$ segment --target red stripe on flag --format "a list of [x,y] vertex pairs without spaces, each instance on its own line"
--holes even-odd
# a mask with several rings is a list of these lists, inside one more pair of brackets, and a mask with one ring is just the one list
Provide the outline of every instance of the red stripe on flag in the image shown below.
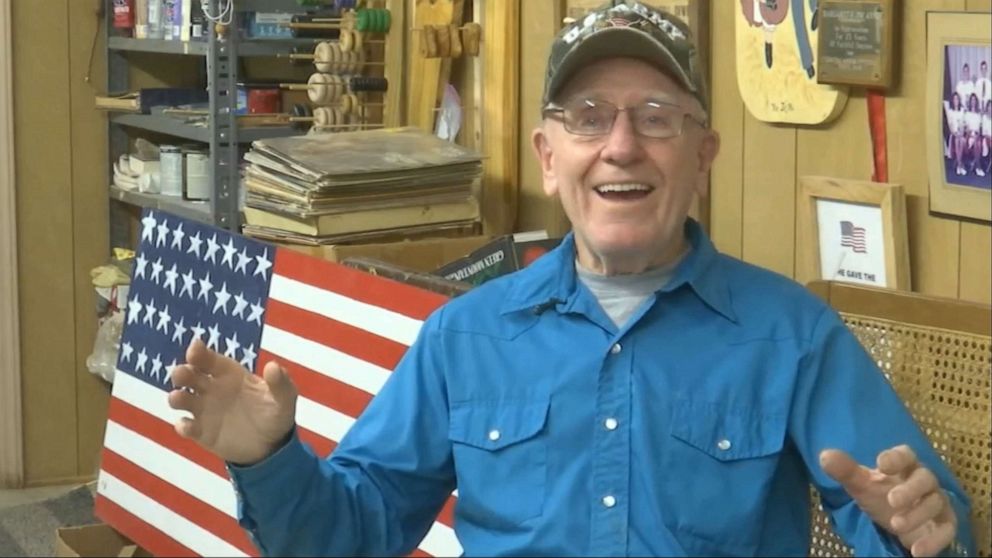
[[[314,265],[313,257],[287,249],[277,249],[273,273],[339,294],[355,300],[388,309],[421,320],[425,319],[430,313],[448,300],[445,296],[381,277],[377,277],[361,271],[338,264]],[[333,270],[327,266],[333,266]]]
[[251,556],[259,556],[259,553],[235,519],[177,487],[161,479],[111,450],[105,449],[102,457],[101,468],[153,500]]
[[446,525],[453,528],[454,526],[454,509],[457,499],[454,495],[451,495],[445,502],[438,516],[437,520]]
[[112,397],[108,412],[108,419],[113,421],[144,437],[157,443],[227,480],[229,476],[222,460],[218,457],[191,440],[179,436],[172,425],[116,397]]
[[193,557],[199,556],[188,548],[176,541],[170,536],[145,522],[102,495],[97,495],[94,508],[96,516],[104,522],[112,526],[119,532],[133,541],[140,541],[143,548],[156,556]]
[[361,413],[371,400],[373,396],[363,390],[316,372],[293,361],[282,359],[265,351],[260,351],[259,359],[264,361],[275,360],[288,372],[290,378],[297,387],[301,395],[318,403],[331,408],[355,418]]
[[391,340],[380,337],[370,332],[270,298],[266,311],[266,326],[272,326],[317,343],[334,349],[389,370],[393,370],[407,349],[406,346]]
[[419,548],[415,548],[411,553],[406,556],[413,557],[425,557],[429,558],[432,556]]

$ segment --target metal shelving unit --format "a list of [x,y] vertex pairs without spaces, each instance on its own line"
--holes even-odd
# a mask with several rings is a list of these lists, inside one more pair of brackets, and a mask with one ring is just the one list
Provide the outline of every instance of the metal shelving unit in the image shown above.
[[[286,126],[239,129],[237,122],[238,64],[240,57],[287,55],[300,45],[314,45],[315,39],[256,40],[240,42],[239,18],[235,17],[224,36],[218,36],[214,25],[209,25],[207,41],[191,41],[139,39],[108,36],[112,25],[113,10],[108,7],[105,21],[108,77],[106,90],[112,92],[129,90],[129,70],[128,53],[133,52],[197,56],[204,58],[209,102],[209,113],[205,125],[190,124],[182,118],[151,114],[117,114],[108,119],[111,162],[127,151],[129,141],[128,128],[135,128],[209,145],[213,198],[211,202],[192,202],[168,196],[127,191],[110,186],[109,199],[136,206],[158,208],[235,231],[240,231],[239,191],[240,163],[239,146],[260,139],[298,134],[300,130]],[[239,13],[251,11],[299,13],[307,10],[294,0],[238,0],[234,6]],[[128,246],[127,212],[111,203],[111,239],[114,246]],[[218,13],[220,0],[209,0],[210,13]]]

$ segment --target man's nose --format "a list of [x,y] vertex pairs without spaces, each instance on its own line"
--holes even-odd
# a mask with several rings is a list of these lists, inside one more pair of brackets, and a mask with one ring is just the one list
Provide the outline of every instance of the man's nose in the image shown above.
[[614,164],[623,166],[637,160],[642,152],[640,138],[637,134],[628,110],[624,110],[617,113],[612,129],[607,136],[601,155],[603,159]]

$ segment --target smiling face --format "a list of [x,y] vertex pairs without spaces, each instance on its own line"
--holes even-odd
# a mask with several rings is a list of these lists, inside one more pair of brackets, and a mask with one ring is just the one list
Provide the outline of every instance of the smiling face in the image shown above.
[[636,273],[668,263],[681,254],[685,246],[683,227],[694,197],[705,193],[710,166],[719,149],[718,135],[695,121],[706,121],[699,103],[668,76],[650,64],[635,59],[618,58],[599,61],[576,73],[556,100],[560,102],[588,99],[608,102],[620,108],[635,107],[651,101],[677,104],[694,117],[685,119],[680,136],[663,139],[644,137],[635,132],[629,111],[620,111],[610,133],[600,136],[582,136],[568,133],[560,120],[548,118],[533,132],[533,146],[542,166],[544,189],[549,196],[558,196],[573,227],[579,261],[585,268],[609,274]]

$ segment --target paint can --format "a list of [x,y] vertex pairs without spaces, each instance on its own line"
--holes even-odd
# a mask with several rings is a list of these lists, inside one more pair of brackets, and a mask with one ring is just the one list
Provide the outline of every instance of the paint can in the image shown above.
[[160,145],[160,187],[162,195],[175,196],[183,196],[183,180],[184,176],[183,165],[183,153],[179,146],[172,145]]
[[186,177],[185,198],[189,200],[211,200],[210,173],[210,157],[208,151],[198,150],[187,150],[186,155]]

